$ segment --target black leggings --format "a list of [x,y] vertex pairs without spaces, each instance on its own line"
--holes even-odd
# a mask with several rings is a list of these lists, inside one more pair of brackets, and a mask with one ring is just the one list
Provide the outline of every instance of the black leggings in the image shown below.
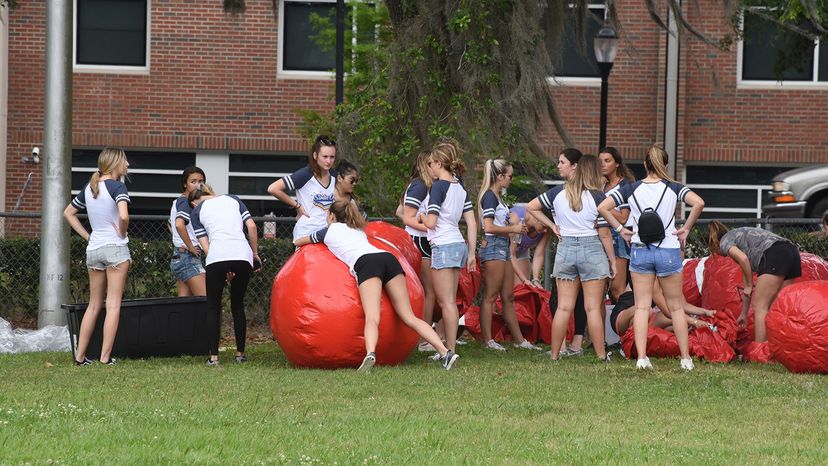
[[240,261],[223,261],[210,264],[206,268],[206,288],[208,305],[207,328],[209,355],[218,355],[218,345],[220,337],[221,321],[221,307],[222,297],[227,278],[227,272],[236,274],[230,283],[231,312],[232,312],[237,351],[244,352],[246,337],[246,317],[244,307],[244,298],[252,269],[248,261]]
[[[574,312],[574,335],[578,335],[583,336],[586,328],[587,322],[586,311],[585,311],[583,290],[580,289],[575,303]],[[550,296],[550,309],[554,312],[557,308],[557,291]]]

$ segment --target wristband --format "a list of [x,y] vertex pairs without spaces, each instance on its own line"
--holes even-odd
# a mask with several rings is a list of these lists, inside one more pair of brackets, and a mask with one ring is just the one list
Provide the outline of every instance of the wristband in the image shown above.
[[619,226],[614,229],[617,233],[620,233],[624,227],[624,225],[623,224],[619,224]]
[[294,211],[295,210],[298,210],[301,206],[302,205],[298,202],[292,207]]

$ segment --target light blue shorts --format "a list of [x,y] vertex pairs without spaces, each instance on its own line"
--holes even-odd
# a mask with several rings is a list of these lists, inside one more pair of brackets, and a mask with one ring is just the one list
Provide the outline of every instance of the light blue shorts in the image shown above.
[[115,267],[126,261],[131,261],[131,257],[129,249],[127,245],[120,245],[110,244],[91,250],[87,250],[87,269],[102,271],[111,267]]
[[664,248],[653,246],[648,247],[645,245],[637,243],[633,243],[631,251],[630,268],[630,272],[645,274],[654,274],[659,277],[665,277],[682,272],[682,262],[680,249],[676,248]]
[[465,267],[468,259],[468,248],[465,242],[459,242],[442,245],[438,245],[432,244],[432,254],[431,269],[460,268]]
[[179,281],[185,282],[198,275],[206,273],[200,257],[195,256],[188,252],[181,252],[175,249],[170,263],[170,267],[173,277]]
[[558,244],[553,271],[553,277],[564,280],[573,280],[579,277],[582,282],[609,277],[610,271],[608,259],[598,235],[583,237],[570,237],[564,236]]
[[630,246],[623,238],[620,234],[612,230],[611,232],[614,245],[615,254],[617,258],[620,258],[630,260]]
[[510,240],[506,237],[494,235],[484,235],[485,246],[481,246],[479,253],[480,261],[483,262],[494,260],[498,260],[505,261],[510,259]]

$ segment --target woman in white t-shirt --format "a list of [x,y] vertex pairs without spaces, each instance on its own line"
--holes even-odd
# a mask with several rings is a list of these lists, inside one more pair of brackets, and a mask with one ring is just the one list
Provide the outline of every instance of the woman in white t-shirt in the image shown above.
[[[325,227],[328,207],[334,202],[336,177],[333,167],[336,160],[336,142],[323,134],[316,138],[308,158],[308,165],[287,176],[272,183],[268,188],[269,193],[290,207],[296,210],[297,219],[293,232],[293,240],[306,235]],[[296,199],[291,198],[286,191],[295,191]]]
[[[682,289],[682,260],[680,247],[685,241],[689,232],[702,211],[704,204],[703,199],[681,184],[672,180],[667,173],[668,156],[662,148],[654,145],[646,154],[645,165],[647,175],[644,179],[622,186],[612,192],[599,206],[599,210],[608,223],[627,241],[631,241],[630,268],[636,309],[634,320],[635,342],[638,360],[635,366],[639,369],[653,369],[646,352],[648,320],[653,299],[654,282],[657,278],[670,309],[661,309],[664,313],[670,315],[680,352],[680,368],[689,371],[695,368],[689,353],[688,327],[684,307],[684,299]],[[642,215],[654,219],[653,212],[662,224],[657,226],[662,240],[648,241],[640,237]],[[619,205],[629,205],[633,226],[632,230],[625,228],[612,212]],[[691,211],[681,229],[675,229],[675,208],[680,201],[692,206]],[[645,219],[645,232],[649,232],[652,222]]]
[[403,270],[396,258],[391,253],[378,249],[370,244],[364,231],[365,220],[359,212],[355,204],[348,201],[335,201],[330,207],[326,220],[328,226],[307,236],[299,238],[293,242],[298,247],[313,243],[324,243],[339,260],[347,264],[352,274],[356,279],[365,317],[364,336],[367,353],[358,370],[363,372],[370,371],[376,361],[375,349],[377,344],[382,290],[386,291],[395,311],[402,321],[437,349],[443,369],[449,370],[459,357],[443,345],[435,331],[428,324],[416,317],[411,307]]
[[206,256],[206,292],[209,310],[207,325],[209,358],[206,363],[211,366],[218,365],[218,343],[220,338],[221,320],[221,303],[225,283],[230,282],[230,299],[236,345],[235,361],[241,363],[247,360],[245,352],[246,338],[246,318],[244,306],[244,299],[251,272],[260,270],[262,263],[258,255],[258,233],[256,225],[244,203],[235,195],[213,195],[209,187],[203,184],[203,189],[197,189],[189,194],[188,199],[193,206],[190,218],[194,232]]
[[201,168],[194,166],[186,167],[182,174],[183,193],[173,201],[170,214],[170,223],[172,227],[173,256],[170,262],[170,268],[178,289],[178,296],[206,296],[205,270],[202,264],[202,253],[191,224],[189,222],[192,209],[188,200],[188,195],[206,182],[206,176]]
[[[431,272],[437,301],[442,309],[446,338],[446,346],[454,352],[459,322],[459,313],[456,303],[456,297],[460,274],[460,268],[465,266],[470,273],[476,271],[477,265],[475,254],[477,238],[477,225],[470,198],[457,177],[464,175],[465,167],[457,155],[457,146],[452,142],[445,141],[437,144],[431,152],[428,161],[428,166],[432,179],[432,185],[430,189],[427,213],[419,213],[419,219],[428,230],[427,235],[432,251]],[[467,239],[465,243],[459,228],[459,221],[461,217],[465,220],[467,229]]]
[[[64,216],[73,230],[88,241],[86,250],[90,289],[89,304],[81,323],[75,359],[76,365],[88,365],[93,362],[85,356],[101,308],[105,300],[106,314],[103,330],[103,339],[99,361],[105,364],[115,364],[116,360],[110,356],[118,328],[122,296],[131,258],[128,246],[127,230],[129,223],[128,207],[130,200],[126,186],[119,180],[127,174],[129,165],[124,150],[116,148],[106,148],[99,154],[97,171],[93,173],[88,184],[84,186],[64,211]],[[88,233],[76,215],[84,209],[87,213],[92,232]]]

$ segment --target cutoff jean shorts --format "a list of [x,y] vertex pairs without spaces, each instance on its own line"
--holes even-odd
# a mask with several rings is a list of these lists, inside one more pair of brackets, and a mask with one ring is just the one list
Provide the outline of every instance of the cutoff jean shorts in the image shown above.
[[629,260],[630,258],[630,246],[624,239],[621,235],[613,230],[611,230],[615,253],[616,257]]
[[580,277],[581,282],[606,278],[610,275],[609,262],[600,239],[596,236],[577,237],[567,236],[562,237],[557,249],[553,271],[553,277],[564,280],[573,280]]
[[121,245],[110,244],[91,250],[87,250],[87,269],[102,271],[112,267],[116,267],[120,264],[126,261],[132,262],[130,252],[126,244]]
[[182,252],[175,248],[170,262],[170,267],[173,277],[178,281],[186,282],[190,279],[206,272],[200,257],[192,255],[189,251]]
[[665,277],[682,272],[682,260],[679,248],[663,248],[652,245],[648,246],[640,243],[633,243],[631,249],[630,272],[644,274],[654,274],[659,277]]
[[510,240],[506,237],[494,235],[485,235],[484,238],[485,245],[482,245],[479,250],[480,261],[483,262],[494,260],[498,260],[503,261],[510,260]]
[[432,255],[431,268],[436,270],[448,268],[460,268],[465,267],[468,259],[468,246],[463,242],[440,245],[432,244]]

